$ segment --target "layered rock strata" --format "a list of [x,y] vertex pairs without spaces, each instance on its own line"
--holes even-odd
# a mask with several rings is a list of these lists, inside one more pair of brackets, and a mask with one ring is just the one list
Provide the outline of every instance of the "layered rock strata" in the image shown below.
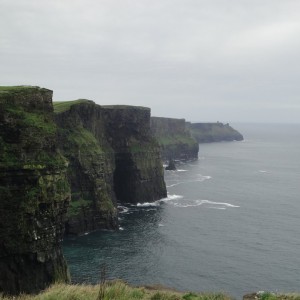
[[150,109],[142,107],[126,106],[100,106],[89,100],[78,100],[73,102],[55,103],[56,121],[59,127],[59,143],[63,153],[68,159],[70,163],[69,170],[72,192],[72,199],[68,213],[68,219],[66,223],[66,234],[79,234],[98,229],[118,229],[117,203],[133,203],[154,201],[167,196],[158,144],[150,133]]
[[113,176],[115,168],[114,155],[114,151],[108,143],[105,131],[103,112],[100,106],[91,101],[85,100],[79,100],[73,102],[57,103],[55,106],[56,113],[55,118],[59,128],[59,146],[63,154],[69,161],[68,176],[71,184],[72,198],[68,212],[66,224],[66,234],[81,234],[99,229],[118,229],[118,220],[115,195],[114,190]]
[[190,132],[186,128],[186,124],[185,119],[166,118],[160,117],[151,117],[151,129],[152,133],[159,143],[161,149],[161,153],[164,160],[177,159],[183,160],[194,159],[198,157],[199,146],[197,141],[191,136]]
[[65,216],[70,198],[70,188],[66,177],[67,161],[59,152],[56,145],[56,137],[57,129],[52,117],[52,91],[35,87],[0,87],[0,271],[0,292],[15,294],[22,292],[36,292],[46,287],[53,282],[69,280],[68,270],[59,244],[63,236]]
[[116,195],[118,200],[123,203],[151,202],[167,196],[159,145],[151,133],[150,128],[150,109],[145,107],[123,106],[103,106],[104,111],[107,136],[112,147],[115,153],[115,162],[116,168],[114,174],[114,182]]

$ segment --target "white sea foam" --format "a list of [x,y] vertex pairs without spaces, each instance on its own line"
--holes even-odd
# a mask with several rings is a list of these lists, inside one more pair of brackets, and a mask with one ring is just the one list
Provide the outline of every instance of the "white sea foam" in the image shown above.
[[140,203],[137,203],[137,207],[154,207],[159,205],[158,201],[156,201],[154,202],[149,203],[151,202]]
[[179,199],[183,198],[183,196],[174,194],[174,195],[167,194],[169,195],[165,198],[158,200],[158,202],[165,202]]
[[[184,202],[180,202],[174,203],[174,206],[177,207],[185,208],[188,207],[195,207],[203,205],[208,204],[210,205],[209,208],[222,209],[226,209],[227,207],[234,208],[238,208],[241,206],[234,205],[229,203],[217,202],[212,201],[208,200],[189,200],[191,201]],[[210,206],[212,205],[214,205],[214,206]]]
[[120,226],[119,229],[121,231],[125,230],[124,229],[124,228]]
[[188,170],[181,169],[177,169],[177,172],[187,172]]
[[163,224],[159,223],[158,226],[161,227],[166,226]]
[[118,206],[119,211],[120,209],[119,213],[127,213],[129,210],[129,208],[124,206]]
[[260,173],[267,173],[267,171],[265,170],[259,170]]

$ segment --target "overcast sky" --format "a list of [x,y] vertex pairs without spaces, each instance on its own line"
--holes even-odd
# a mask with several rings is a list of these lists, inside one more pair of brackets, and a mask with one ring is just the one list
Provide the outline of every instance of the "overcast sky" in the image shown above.
[[152,115],[183,118],[193,121],[256,122],[300,122],[300,0],[50,0],[0,0],[0,85],[37,85],[54,90],[54,100],[71,100],[81,98],[88,98],[100,104],[128,104],[152,107]]

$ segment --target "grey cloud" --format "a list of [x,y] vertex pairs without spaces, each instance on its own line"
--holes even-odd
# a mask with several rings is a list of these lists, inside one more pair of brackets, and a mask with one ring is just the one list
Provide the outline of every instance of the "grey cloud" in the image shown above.
[[17,84],[41,85],[54,90],[54,98],[59,101],[83,97],[92,99],[100,104],[125,103],[152,107],[152,113],[158,116],[183,117],[196,121],[234,121],[299,122],[300,113],[299,102],[300,87],[298,80],[300,73],[300,2],[296,0],[164,0],[157,1],[143,0],[55,0],[51,1],[29,0],[2,0],[0,6],[0,60],[1,70],[0,81],[2,85]]

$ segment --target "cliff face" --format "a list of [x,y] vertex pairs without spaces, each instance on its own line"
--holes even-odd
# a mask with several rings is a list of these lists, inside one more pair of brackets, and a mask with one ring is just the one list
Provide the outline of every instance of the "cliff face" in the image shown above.
[[64,220],[70,198],[70,190],[66,175],[67,162],[57,149],[55,140],[57,128],[52,118],[52,91],[35,87],[0,87],[0,271],[0,292],[11,293],[15,294],[21,292],[36,292],[56,281],[68,281],[69,277],[67,267],[59,243],[62,239],[64,228]]
[[55,116],[59,129],[59,145],[62,152],[69,161],[68,176],[71,183],[72,198],[68,212],[66,224],[66,234],[80,234],[98,229],[118,229],[116,202],[116,198],[113,188],[113,175],[115,168],[113,150],[108,143],[106,138],[103,114],[103,110],[97,105],[91,101],[85,100],[80,100],[74,102],[64,103],[64,111],[58,106],[62,103],[55,104],[55,109],[59,111]]
[[186,128],[186,123],[184,119],[165,118],[159,117],[151,117],[151,129],[152,133],[158,141],[161,148],[162,157],[165,159],[194,159],[198,157],[199,146],[197,141],[191,137],[190,132]]
[[243,136],[236,130],[232,128],[229,124],[225,124],[217,122],[218,123],[189,123],[187,124],[193,137],[200,143],[214,142],[227,141],[239,141],[243,140]]
[[55,103],[56,121],[59,127],[59,141],[60,147],[70,163],[68,174],[71,182],[72,196],[66,227],[66,234],[79,234],[97,229],[118,229],[117,212],[117,201],[123,203],[132,203],[154,201],[167,196],[158,145],[150,133],[150,109],[141,107],[123,106],[100,106],[91,101],[85,100],[60,103]]
[[52,91],[35,87],[0,87],[0,292],[15,294],[22,292],[31,293],[43,289],[53,282],[69,280],[68,270],[59,244],[62,239],[65,225],[67,234],[78,234],[97,229],[118,229],[116,201],[123,203],[132,203],[154,201],[167,196],[158,143],[152,136],[150,130],[150,109],[141,107],[123,106],[110,106],[102,107],[88,100],[81,100],[55,104],[56,113],[53,114]]
[[116,168],[114,174],[114,182],[116,195],[119,201],[124,203],[151,202],[167,196],[161,159],[159,146],[156,140],[152,136],[150,130],[150,108],[127,106],[103,106],[104,110],[106,129],[108,139],[115,152],[115,162]]

